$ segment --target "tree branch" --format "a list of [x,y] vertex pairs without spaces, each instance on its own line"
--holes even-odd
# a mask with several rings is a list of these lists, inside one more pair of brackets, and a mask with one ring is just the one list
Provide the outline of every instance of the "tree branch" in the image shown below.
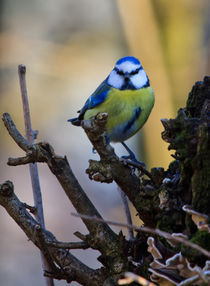
[[[61,248],[56,248],[53,246],[49,246],[47,242],[51,241],[56,244],[59,243],[56,239],[52,233],[42,228],[38,223],[29,213],[24,206],[24,205],[17,197],[14,193],[13,186],[12,182],[8,181],[0,185],[0,204],[5,208],[8,213],[16,222],[25,233],[28,238],[44,253],[45,257],[52,268],[52,272],[50,272],[51,277],[60,277],[60,279],[65,279],[69,282],[72,281],[76,281],[84,285],[102,285],[106,277],[105,271],[98,269],[99,270],[94,270],[88,267],[80,261],[68,251]],[[54,263],[56,263],[61,268],[57,268]],[[49,274],[49,271],[46,272]]]
[[23,150],[26,152],[31,152],[36,149],[35,148],[35,147],[26,140],[18,130],[15,125],[13,121],[8,113],[4,113],[2,119],[7,130],[10,135],[15,141],[18,146]]
[[[32,145],[24,144],[25,140],[17,129],[9,114],[6,113],[2,115],[4,123],[9,133],[17,144],[24,147],[22,148],[26,153],[26,160],[33,162],[46,162],[51,171],[57,178],[69,199],[77,211],[85,215],[95,216],[101,218],[101,216],[87,196],[74,175],[66,157],[61,157],[56,155],[52,147],[47,143],[43,142]],[[110,267],[120,273],[127,263],[125,256],[120,256],[120,245],[118,236],[114,233],[108,225],[104,224],[100,224],[84,219],[83,221],[90,232],[91,236],[91,242],[90,240],[91,247],[99,250],[104,258],[102,263]],[[15,161],[15,165],[20,164],[24,161],[24,159],[12,159],[10,158],[8,162],[11,166]],[[110,257],[107,259],[104,257]]]
[[57,248],[70,249],[88,249],[90,247],[87,242],[84,241],[80,242],[64,242],[56,241],[58,242],[53,241],[50,241],[46,242],[49,246]]
[[[34,141],[34,134],[32,128],[31,121],[29,104],[28,100],[28,96],[26,84],[26,67],[23,65],[19,65],[18,70],[20,86],[22,101],[24,117],[25,131],[27,141],[32,145],[33,145]],[[34,214],[38,223],[40,223],[43,228],[45,227],[44,216],[41,191],[38,172],[37,164],[35,162],[34,164],[30,163],[29,166],[32,188],[34,203],[36,210]],[[50,271],[50,268],[42,253],[41,252],[42,267],[45,268]],[[53,279],[48,277],[46,279],[46,284],[50,286],[54,285]]]
[[82,126],[93,146],[100,156],[101,160],[100,162],[90,160],[90,166],[87,172],[89,175],[90,179],[95,179],[95,174],[99,175],[100,174],[105,178],[109,179],[104,182],[110,182],[114,180],[124,192],[136,207],[136,198],[139,194],[140,184],[139,178],[134,174],[131,168],[127,166],[118,158],[110,144],[107,143],[106,136],[106,127],[108,116],[106,113],[99,113],[98,115],[82,122]]
[[[100,113],[95,116],[87,120],[82,121],[82,126],[93,146],[95,150],[97,150],[101,160],[99,161],[89,160],[89,167],[86,171],[88,174],[90,179],[102,182],[110,183],[114,180],[120,188],[127,196],[137,210],[139,216],[144,223],[149,226],[154,227],[155,223],[155,217],[158,212],[159,208],[158,199],[158,193],[150,192],[144,190],[147,188],[154,189],[155,185],[155,181],[153,178],[152,174],[145,170],[144,173],[152,179],[148,181],[146,186],[142,184],[142,180],[133,172],[133,168],[129,166],[130,162],[126,162],[126,165],[124,160],[119,159],[111,145],[107,142],[106,137],[106,125],[108,117],[107,113]],[[139,165],[135,165],[135,167],[139,167]]]

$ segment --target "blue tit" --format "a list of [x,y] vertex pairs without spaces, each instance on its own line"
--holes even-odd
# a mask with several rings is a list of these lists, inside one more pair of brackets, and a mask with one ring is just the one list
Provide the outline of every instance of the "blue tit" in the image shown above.
[[107,135],[109,141],[116,142],[121,142],[126,149],[130,153],[130,158],[134,159],[135,157],[133,153],[124,142],[126,140],[135,134],[144,125],[148,118],[154,105],[155,97],[148,78],[147,75],[138,59],[134,57],[123,57],[117,61],[114,68],[108,76],[90,96],[85,103],[83,107],[79,112],[79,117],[67,120],[74,124],[72,125],[80,126],[81,120],[86,120],[93,116],[97,115],[100,112],[104,112],[108,114],[107,129]]

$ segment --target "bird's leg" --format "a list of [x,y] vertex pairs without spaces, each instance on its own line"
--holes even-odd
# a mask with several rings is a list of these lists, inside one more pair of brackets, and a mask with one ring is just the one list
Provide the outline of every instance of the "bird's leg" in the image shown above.
[[124,156],[122,157],[126,159],[130,159],[136,161],[137,161],[137,160],[133,151],[123,142],[121,142],[121,143],[127,151],[129,154],[129,156]]
[[125,143],[126,142],[121,142],[121,143],[127,151],[129,154],[129,156],[122,156],[123,159],[130,159],[132,161],[137,163],[141,165],[145,168],[146,167],[144,162],[141,162],[137,160],[134,153]]

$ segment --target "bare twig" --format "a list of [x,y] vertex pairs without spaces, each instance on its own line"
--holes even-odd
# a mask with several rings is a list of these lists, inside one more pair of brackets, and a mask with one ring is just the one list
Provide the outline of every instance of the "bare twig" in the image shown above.
[[110,225],[114,225],[116,226],[123,227],[137,231],[154,234],[154,235],[158,235],[165,238],[166,239],[171,240],[184,244],[184,245],[192,248],[195,249],[200,252],[204,255],[210,258],[210,252],[206,250],[198,245],[191,242],[185,239],[180,237],[174,236],[164,231],[162,231],[158,229],[154,229],[147,227],[141,226],[143,227],[121,223],[116,222],[108,220],[105,220],[94,217],[83,215],[81,214],[71,213],[73,216],[78,217],[85,219],[87,219],[98,222],[102,223],[103,222]]
[[27,155],[24,157],[12,158],[8,158],[8,165],[13,166],[23,165],[31,163],[34,163],[34,159],[33,161],[30,153],[29,155]]
[[29,209],[29,210],[33,215],[36,211],[36,207],[28,205],[27,203],[23,203],[23,206],[28,209]]
[[[128,225],[132,225],[132,219],[130,210],[127,196],[125,194],[118,185],[118,189],[122,199],[124,209],[126,217],[127,223]],[[133,240],[134,238],[134,234],[132,229],[128,229],[128,235],[130,240]]]
[[8,113],[4,113],[2,119],[4,123],[5,127],[6,127],[8,132],[13,139],[15,138],[15,141],[20,148],[25,151],[30,151],[35,148],[22,136],[22,135],[18,130],[15,125],[13,121]]
[[87,237],[87,236],[78,231],[74,232],[74,235],[83,241],[86,241]]
[[[18,68],[19,77],[21,92],[23,107],[25,128],[26,138],[29,144],[32,145],[34,144],[34,139],[33,132],[31,124],[30,112],[29,107],[27,92],[25,76],[26,71],[26,67],[23,65],[19,65]],[[33,164],[29,164],[30,168],[30,172],[32,184],[33,193],[34,199],[34,203],[37,210],[35,216],[37,220],[41,225],[42,227],[46,226],[44,224],[44,218],[42,202],[41,190],[40,186],[39,179],[37,164],[35,163]]]
[[[20,86],[22,99],[23,108],[26,138],[29,144],[33,145],[34,141],[34,136],[31,124],[30,112],[27,93],[25,74],[26,74],[26,67],[23,65],[19,65],[18,68]],[[29,166],[32,185],[33,195],[35,208],[36,208],[35,216],[38,222],[43,228],[45,227],[44,218],[42,199],[41,190],[40,186],[39,179],[37,164],[35,162],[34,164],[30,163]],[[49,270],[50,272],[50,268],[43,254],[41,252],[41,256],[43,267],[43,269]],[[46,283],[48,286],[52,286],[54,285],[53,280],[52,278],[46,277]]]
[[51,246],[51,247],[67,249],[86,249],[90,247],[87,242],[84,241],[80,242],[65,242],[55,241],[57,242],[53,241],[47,241],[47,245]]

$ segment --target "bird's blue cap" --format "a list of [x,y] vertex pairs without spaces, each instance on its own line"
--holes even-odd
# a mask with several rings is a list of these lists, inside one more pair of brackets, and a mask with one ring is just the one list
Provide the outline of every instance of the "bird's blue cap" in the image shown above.
[[138,59],[134,57],[130,56],[126,56],[128,57],[124,57],[120,59],[116,62],[116,65],[118,65],[124,62],[128,61],[133,63],[137,65],[141,64],[140,63]]

